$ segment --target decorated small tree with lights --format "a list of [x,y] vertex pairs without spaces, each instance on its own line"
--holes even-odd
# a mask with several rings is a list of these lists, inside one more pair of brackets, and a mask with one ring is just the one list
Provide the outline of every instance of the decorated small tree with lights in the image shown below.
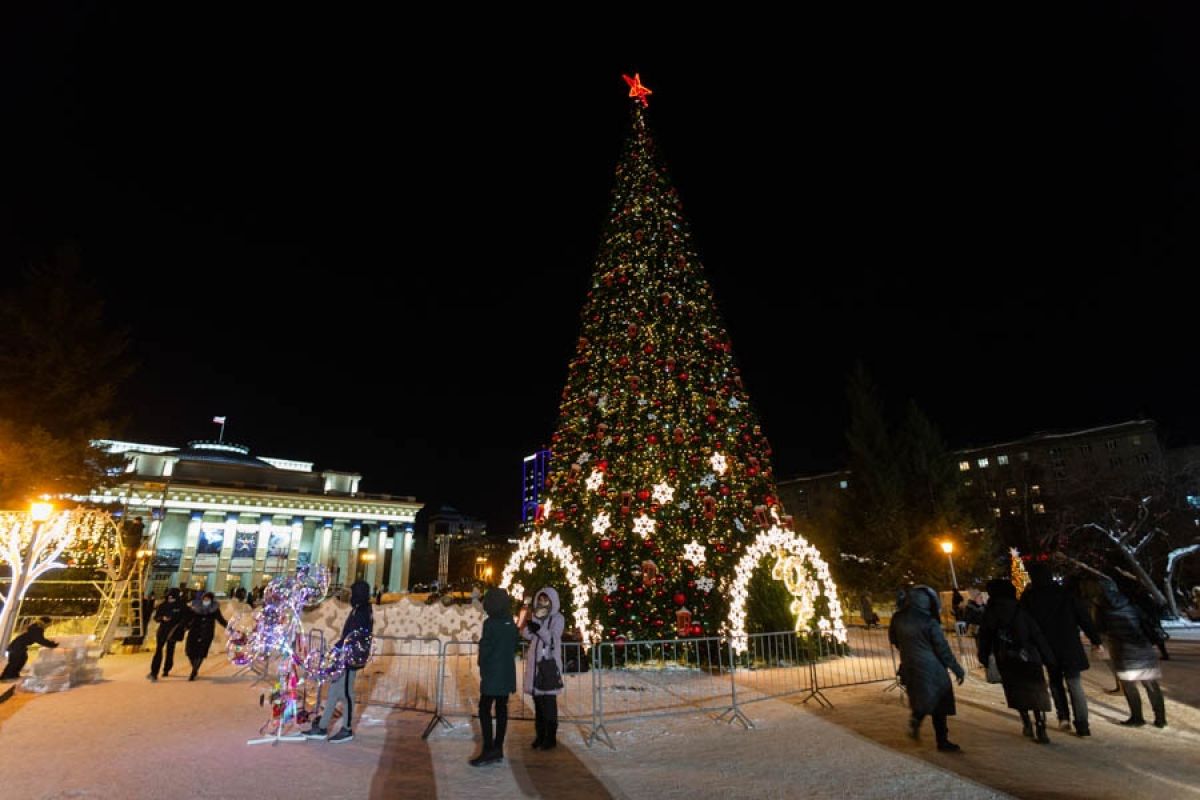
[[1016,589],[1018,597],[1023,593],[1031,581],[1030,577],[1027,571],[1018,549],[1014,547],[1010,549],[1010,573],[1011,581]]
[[618,165],[609,215],[582,315],[582,331],[569,364],[557,428],[551,440],[552,462],[535,532],[520,544],[501,580],[518,594],[535,590],[549,560],[570,586],[561,595],[578,628],[591,638],[656,639],[744,632],[746,584],[760,561],[774,557],[774,577],[788,584],[800,627],[841,632],[840,606],[820,554],[793,533],[776,497],[770,447],[752,407],[675,191],[659,158],[647,122],[647,89],[636,75],[626,78],[633,100],[631,132]]

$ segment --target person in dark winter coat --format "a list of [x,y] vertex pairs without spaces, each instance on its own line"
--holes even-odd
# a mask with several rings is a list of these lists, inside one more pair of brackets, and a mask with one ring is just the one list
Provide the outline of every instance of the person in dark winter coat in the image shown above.
[[860,606],[864,624],[867,627],[878,626],[880,621],[879,615],[874,611],[869,594],[865,593],[860,597]]
[[320,720],[304,733],[307,739],[322,739],[326,737],[338,702],[344,704],[343,723],[338,733],[329,738],[329,742],[338,743],[351,741],[354,737],[352,728],[353,714],[354,682],[358,671],[365,667],[371,651],[373,630],[372,594],[369,584],[365,581],[360,580],[352,584],[350,592],[351,611],[344,623],[341,636],[334,646],[346,650],[346,668],[340,676],[331,682],[327,699]]
[[5,681],[17,680],[28,659],[28,648],[35,644],[52,649],[58,646],[57,642],[46,639],[44,634],[46,626],[51,624],[51,617],[41,617],[29,623],[24,632],[14,638],[9,644],[7,650],[8,660],[0,679]]
[[1100,592],[1097,598],[1097,626],[1109,644],[1110,654],[1116,673],[1130,708],[1131,717],[1119,724],[1135,727],[1145,725],[1141,700],[1137,688],[1139,683],[1145,688],[1155,715],[1154,726],[1166,727],[1165,704],[1159,683],[1161,672],[1153,640],[1155,627],[1145,614],[1120,591],[1115,582],[1108,578],[1101,578]]
[[174,665],[174,653],[176,644],[184,638],[187,612],[178,589],[172,588],[167,591],[164,602],[156,607],[154,618],[158,625],[156,632],[156,643],[148,678],[152,681],[157,681],[161,666],[163,677],[167,677]]
[[[514,657],[518,641],[518,630],[512,618],[510,597],[504,589],[494,588],[488,590],[482,602],[487,617],[483,624],[478,653],[478,664],[481,678],[480,689],[479,716],[482,736],[482,747],[480,755],[469,762],[474,767],[503,760],[503,745],[507,727],[509,695],[516,691],[516,673]],[[492,721],[492,709],[495,705],[495,729],[493,734]]]
[[562,636],[566,622],[560,611],[560,601],[555,589],[547,587],[539,590],[535,596],[532,613],[525,619],[521,634],[528,641],[523,682],[524,692],[533,696],[535,707],[535,725],[536,737],[532,746],[536,749],[553,749],[556,745],[556,733],[558,725],[557,698],[563,689],[543,690],[535,688],[534,679],[538,660],[553,658],[557,663],[559,674],[563,675]]
[[1034,562],[1028,566],[1031,583],[1020,598],[1020,606],[1032,616],[1045,637],[1054,655],[1054,665],[1048,664],[1049,685],[1060,728],[1069,729],[1071,716],[1067,701],[1067,688],[1070,694],[1070,707],[1074,709],[1074,724],[1077,736],[1090,736],[1087,701],[1080,674],[1091,667],[1079,637],[1080,629],[1085,633],[1095,650],[1101,646],[1101,638],[1082,599],[1055,583],[1049,565]]
[[939,751],[958,752],[961,748],[948,740],[947,717],[955,715],[956,709],[953,689],[946,671],[952,670],[961,686],[966,673],[954,656],[940,626],[940,605],[936,592],[927,586],[916,586],[905,592],[905,607],[893,616],[889,629],[889,641],[900,650],[901,658],[900,676],[909,698],[911,713],[908,735],[915,739],[919,737],[920,724],[925,716],[931,716]]
[[[987,584],[989,599],[977,639],[979,662],[986,665],[990,656],[995,654],[1008,706],[1018,711],[1023,725],[1023,734],[1042,744],[1049,743],[1046,727],[1046,714],[1051,707],[1042,664],[1056,664],[1054,653],[1037,623],[1017,602],[1016,589],[1008,579],[994,579]],[[1035,721],[1029,720],[1031,710]]]
[[202,663],[207,656],[214,636],[215,626],[219,621],[222,627],[227,627],[227,622],[223,616],[212,592],[206,592],[187,608],[185,622],[187,629],[185,651],[192,668],[188,681],[194,681]]

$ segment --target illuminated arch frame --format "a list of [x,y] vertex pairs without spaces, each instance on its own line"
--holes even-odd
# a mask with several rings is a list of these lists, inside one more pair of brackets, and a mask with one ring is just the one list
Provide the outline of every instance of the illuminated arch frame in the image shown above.
[[526,587],[513,581],[517,571],[523,567],[530,572],[536,564],[531,559],[538,553],[551,555],[564,570],[572,592],[575,626],[585,641],[595,640],[596,631],[590,631],[591,623],[588,608],[592,593],[590,588],[583,580],[578,558],[572,548],[564,543],[559,535],[541,529],[522,540],[510,557],[501,576],[500,587],[507,590],[511,588],[514,595],[523,595]]
[[[730,588],[731,605],[728,620],[728,632],[733,649],[740,653],[747,649],[748,640],[745,628],[746,614],[745,610],[749,582],[756,567],[763,558],[772,555],[779,559],[790,556],[808,564],[816,576],[802,581],[795,581],[797,566],[795,562],[784,565],[784,581],[799,603],[811,606],[818,594],[817,588],[827,598],[832,619],[822,618],[818,620],[818,629],[844,643],[846,639],[846,632],[842,618],[842,611],[835,584],[831,577],[827,563],[822,559],[818,550],[799,534],[781,527],[777,521],[771,528],[759,533],[736,564],[734,580]],[[798,624],[806,624],[808,620],[798,620]]]

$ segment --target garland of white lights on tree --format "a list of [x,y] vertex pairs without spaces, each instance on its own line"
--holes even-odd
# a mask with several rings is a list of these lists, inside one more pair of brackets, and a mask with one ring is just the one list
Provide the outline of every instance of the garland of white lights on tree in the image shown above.
[[522,584],[514,582],[515,574],[522,569],[529,573],[537,566],[533,556],[539,553],[548,554],[554,558],[566,573],[572,593],[575,626],[585,640],[593,640],[598,634],[598,630],[592,632],[588,609],[591,593],[589,586],[583,581],[579,561],[573,549],[562,541],[561,537],[544,530],[539,530],[523,539],[510,557],[501,576],[500,587],[509,591],[513,596],[519,598],[527,591]]
[[736,564],[734,580],[730,589],[731,604],[728,621],[728,632],[734,651],[746,652],[748,640],[745,628],[748,586],[756,566],[765,556],[775,557],[772,577],[783,582],[794,598],[790,609],[796,618],[795,630],[799,633],[808,629],[816,610],[816,599],[822,594],[827,598],[830,618],[817,619],[817,629],[823,634],[829,634],[841,642],[846,642],[846,632],[842,618],[843,614],[835,585],[826,562],[822,559],[818,550],[797,533],[781,527],[776,516],[775,525],[758,535]]

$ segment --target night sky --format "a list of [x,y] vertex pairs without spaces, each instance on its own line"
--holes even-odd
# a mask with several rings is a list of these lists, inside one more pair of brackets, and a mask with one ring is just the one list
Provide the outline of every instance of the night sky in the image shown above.
[[914,397],[956,447],[1146,416],[1159,420],[1169,443],[1200,442],[1195,314],[1200,243],[1200,75],[1195,17],[1151,18],[1112,6],[1059,17],[1005,18],[959,9],[871,17],[864,8],[791,19],[684,19],[658,27],[635,9],[597,8],[586,21],[503,15],[440,20],[355,16],[327,7],[312,16],[169,5],[101,12],[88,5],[46,3],[29,17],[0,22],[0,80],[6,159],[0,187],[0,281],[10,285],[23,262],[70,241],[116,317],[131,327],[140,368],[122,404],[130,422],[122,438],[167,444],[217,435],[213,414],[228,415],[227,437],[260,453],[364,472],[363,489],[451,502],[507,533],[519,512],[521,457],[549,440],[629,113],[621,73],[638,71],[652,91],[650,120],[681,197],[781,475],[840,467],[846,421],[845,376],[861,358],[897,412]]

